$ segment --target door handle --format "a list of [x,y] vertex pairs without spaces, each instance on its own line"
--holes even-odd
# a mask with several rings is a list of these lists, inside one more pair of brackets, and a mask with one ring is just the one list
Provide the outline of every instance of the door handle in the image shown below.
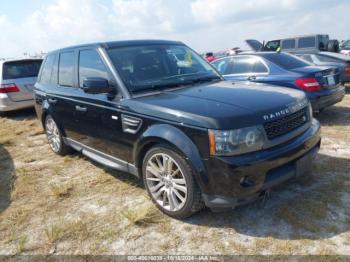
[[48,99],[49,103],[56,104],[57,103],[57,99],[51,98]]
[[87,110],[87,108],[85,107],[81,107],[83,106],[76,105],[75,108],[76,110],[82,112],[86,112]]
[[247,79],[250,81],[252,81],[256,80],[256,76],[249,76]]

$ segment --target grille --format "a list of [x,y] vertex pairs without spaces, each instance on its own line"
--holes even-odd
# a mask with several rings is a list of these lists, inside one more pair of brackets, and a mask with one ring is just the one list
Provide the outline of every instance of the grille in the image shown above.
[[307,108],[298,111],[292,114],[274,121],[269,122],[264,124],[264,128],[267,135],[268,139],[273,139],[288,133],[300,127],[305,124],[308,120],[307,113]]

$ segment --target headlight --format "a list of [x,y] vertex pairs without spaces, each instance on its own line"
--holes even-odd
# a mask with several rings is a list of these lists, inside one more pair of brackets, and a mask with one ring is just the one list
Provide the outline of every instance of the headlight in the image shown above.
[[236,155],[261,150],[264,144],[263,127],[259,126],[255,127],[249,127],[240,129],[223,131],[221,130],[209,130],[210,150],[210,155],[223,155],[221,156]]

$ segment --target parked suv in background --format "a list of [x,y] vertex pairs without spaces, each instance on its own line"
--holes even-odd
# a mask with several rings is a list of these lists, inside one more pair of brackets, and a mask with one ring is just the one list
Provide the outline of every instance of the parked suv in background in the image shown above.
[[14,60],[8,60],[0,61],[0,114],[5,112],[34,106],[33,92],[33,88],[36,81],[37,77],[42,61],[42,59],[18,59]]
[[329,40],[329,35],[323,35],[317,34],[315,35],[309,35],[293,37],[282,39],[273,40],[269,41],[265,44],[262,43],[257,40],[246,40],[247,44],[255,51],[280,51],[297,53],[298,52],[322,51],[339,52],[339,42],[336,40]]
[[45,129],[50,146],[55,153],[62,155],[68,152],[71,147],[98,162],[115,169],[130,173],[142,179],[151,198],[160,210],[173,217],[182,218],[189,216],[202,208],[203,204],[215,210],[231,208],[256,198],[272,187],[296,176],[303,176],[309,171],[312,161],[320,146],[320,123],[312,117],[311,107],[303,92],[270,86],[262,90],[259,85],[227,82],[199,55],[180,42],[153,40],[140,40],[93,44],[67,48],[51,52],[47,55],[35,88],[36,112]]

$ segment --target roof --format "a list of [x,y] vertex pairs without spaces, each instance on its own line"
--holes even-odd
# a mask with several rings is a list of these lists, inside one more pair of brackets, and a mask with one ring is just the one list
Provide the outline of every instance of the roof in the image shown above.
[[183,43],[178,41],[164,40],[127,40],[123,41],[119,41],[101,42],[85,44],[67,47],[61,49],[55,50],[53,52],[57,51],[73,49],[87,47],[101,47],[106,48],[125,47],[129,46],[150,45],[184,45]]

